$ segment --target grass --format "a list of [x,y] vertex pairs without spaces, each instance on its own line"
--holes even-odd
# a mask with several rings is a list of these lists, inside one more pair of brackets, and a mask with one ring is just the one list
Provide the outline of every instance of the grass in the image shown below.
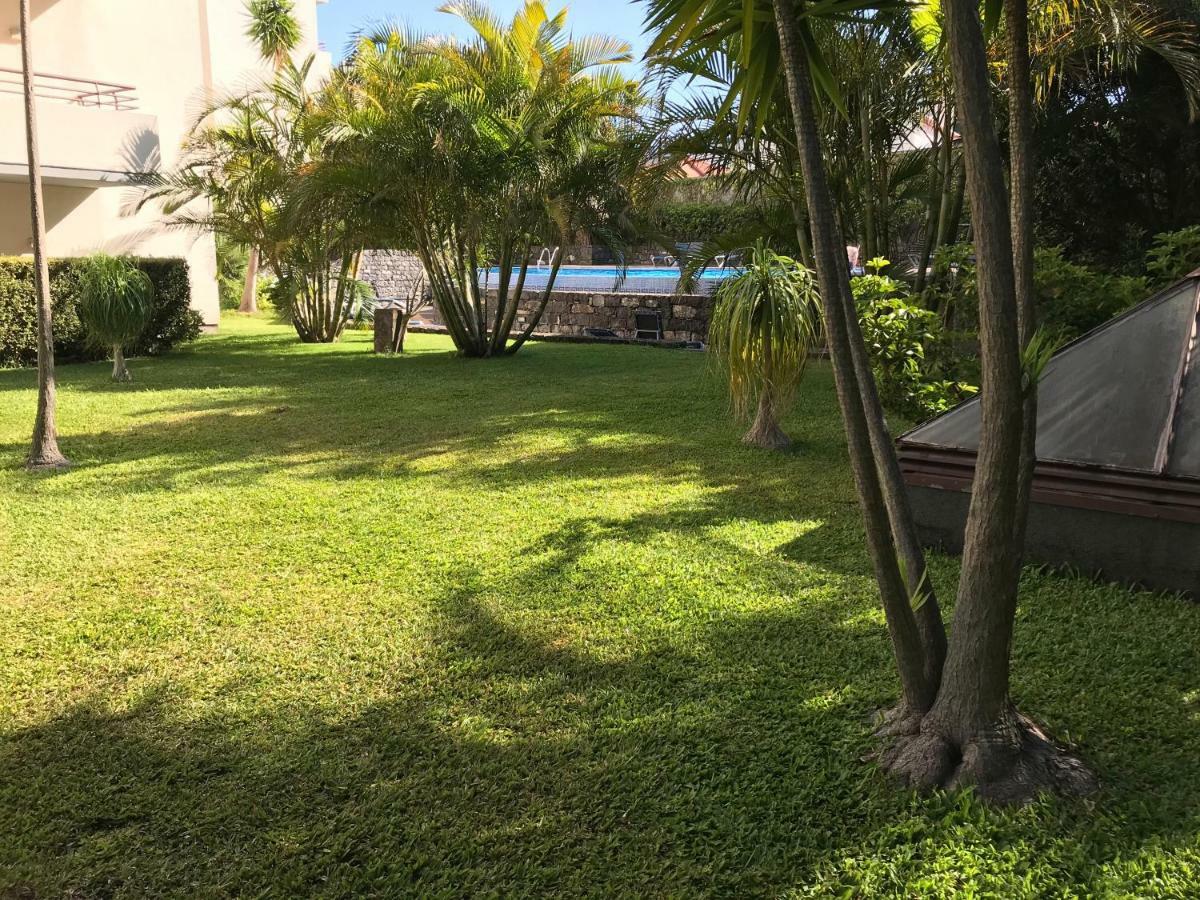
[[[335,347],[302,346],[279,327],[234,317],[221,334],[165,359],[133,361],[134,386],[113,386],[106,364],[61,367],[61,442],[77,466],[63,476],[33,477],[19,469],[33,415],[33,372],[0,374],[0,896],[723,895],[966,897],[1195,897],[1200,887],[1200,606],[1058,575],[1027,572],[1016,635],[1013,691],[1021,706],[1076,743],[1105,783],[1095,803],[1041,802],[1020,810],[992,811],[966,795],[919,797],[897,789],[872,768],[869,716],[898,690],[865,555],[827,368],[812,369],[787,427],[801,449],[777,455],[745,449],[700,355],[633,347],[532,345],[511,361],[453,359],[443,338],[414,336],[407,358],[374,358],[362,333]],[[935,559],[935,583],[949,593],[957,564]]]

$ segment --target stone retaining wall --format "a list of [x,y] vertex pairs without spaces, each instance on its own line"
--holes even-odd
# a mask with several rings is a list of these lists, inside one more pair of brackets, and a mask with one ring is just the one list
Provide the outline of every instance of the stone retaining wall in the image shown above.
[[405,297],[412,290],[417,278],[423,277],[423,268],[418,258],[413,254],[403,251],[381,250],[368,250],[363,253],[359,266],[358,275],[360,280],[372,285],[378,297]]
[[[712,301],[712,297],[693,295],[676,295],[580,292],[559,292],[555,291],[536,330],[540,333],[582,335],[586,328],[610,329],[623,338],[633,338],[635,329],[634,314],[638,309],[650,309],[662,311],[664,339],[670,341],[706,341]],[[517,315],[517,330],[521,329],[536,309],[537,299],[525,298]]]
[[[583,291],[554,291],[538,327],[538,333],[581,337],[586,328],[610,329],[622,338],[633,338],[635,330],[634,314],[639,309],[660,310],[663,318],[664,341],[706,341],[712,301],[710,296]],[[411,287],[412,279],[421,272],[420,261],[412,254],[400,251],[373,250],[364,252],[359,269],[359,278],[371,284],[379,297],[404,296]],[[541,296],[541,291],[527,291],[517,315],[515,329],[521,331],[535,310]],[[439,327],[442,323],[435,308],[430,305],[416,315],[414,325]],[[489,299],[494,299],[494,292],[489,292]]]

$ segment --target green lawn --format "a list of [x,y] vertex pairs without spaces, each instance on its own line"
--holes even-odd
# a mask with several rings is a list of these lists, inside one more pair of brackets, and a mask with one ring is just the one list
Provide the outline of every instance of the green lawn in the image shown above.
[[[1020,705],[1079,746],[1104,783],[1095,803],[1042,802],[1020,810],[992,811],[964,795],[921,798],[895,788],[872,768],[869,715],[898,689],[866,561],[828,369],[814,368],[788,426],[800,451],[774,455],[742,448],[702,355],[632,346],[531,345],[513,360],[453,359],[443,338],[415,335],[407,358],[374,358],[360,332],[334,347],[302,346],[282,327],[234,318],[221,334],[165,359],[133,361],[134,386],[112,386],[106,364],[60,367],[62,444],[77,466],[63,476],[31,477],[20,468],[33,415],[33,372],[0,374],[0,897],[405,895],[732,895],[961,897],[1200,896],[1200,605],[1030,571],[1017,627],[1013,689]],[[936,583],[949,592],[956,563],[935,560]]]

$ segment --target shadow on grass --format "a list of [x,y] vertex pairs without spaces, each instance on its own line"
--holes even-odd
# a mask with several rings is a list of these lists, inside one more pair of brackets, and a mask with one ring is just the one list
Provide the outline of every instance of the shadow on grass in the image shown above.
[[[188,478],[235,485],[286,472],[322,479],[413,476],[453,470],[453,477],[501,490],[573,474],[598,480],[653,474],[664,483],[693,478],[721,487],[746,480],[731,458],[759,468],[757,483],[764,494],[794,469],[841,469],[842,446],[826,388],[828,372],[816,373],[791,429],[806,440],[801,454],[769,454],[739,447],[736,426],[724,413],[719,390],[695,359],[644,348],[545,345],[511,359],[469,360],[436,349],[401,358],[379,358],[358,347],[317,347],[255,337],[223,337],[219,353],[188,353],[151,372],[133,388],[111,385],[95,367],[78,367],[68,389],[98,391],[136,407],[134,425],[63,435],[61,442],[80,471],[101,473],[108,488],[131,493],[170,490]],[[27,447],[14,441],[0,446],[11,467],[19,466]],[[713,454],[713,444],[728,441],[728,455]],[[444,466],[424,464],[437,456],[447,460]],[[690,376],[680,380],[681,360]]]
[[[960,807],[936,798],[914,805],[860,761],[872,745],[862,706],[880,697],[887,652],[874,626],[846,623],[850,601],[807,604],[786,613],[731,616],[712,622],[685,647],[663,635],[630,656],[550,626],[516,625],[487,604],[487,583],[465,571],[438,606],[428,653],[412,671],[395,672],[384,700],[348,709],[292,704],[260,709],[257,716],[188,713],[185,685],[160,684],[125,709],[112,710],[100,694],[45,724],[8,735],[0,745],[0,794],[5,810],[0,855],[14,887],[86,896],[169,894],[182,887],[229,895],[560,893],[775,894],[818,878],[850,853],[886,853],[899,833],[918,834],[935,849],[962,841]],[[1087,884],[1115,854],[1132,852],[1142,841],[1168,847],[1196,840],[1200,787],[1182,765],[1159,769],[1158,795],[1174,797],[1169,817],[1141,820],[1128,786],[1108,787],[1107,813],[1053,807],[1026,827],[1032,848],[1074,848],[1075,883]],[[994,824],[969,813],[977,841],[1011,840],[1000,815]],[[1153,731],[1160,706],[1130,709],[1124,728]]]

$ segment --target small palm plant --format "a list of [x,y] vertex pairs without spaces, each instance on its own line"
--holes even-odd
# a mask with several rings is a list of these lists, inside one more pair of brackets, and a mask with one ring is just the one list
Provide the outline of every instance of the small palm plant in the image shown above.
[[150,278],[126,258],[98,254],[88,259],[79,279],[79,315],[92,340],[101,345],[112,348],[114,365],[112,375],[114,381],[127,382],[132,380],[125,362],[123,348],[139,337],[149,323],[153,310],[154,289]]
[[755,410],[753,424],[742,440],[749,445],[770,449],[784,449],[792,443],[779,424],[780,415],[792,404],[810,353],[820,339],[822,327],[819,295],[811,272],[795,260],[777,254],[760,242],[752,250],[744,272],[725,281],[718,291],[709,330],[709,345],[727,376],[734,414],[745,419]]

